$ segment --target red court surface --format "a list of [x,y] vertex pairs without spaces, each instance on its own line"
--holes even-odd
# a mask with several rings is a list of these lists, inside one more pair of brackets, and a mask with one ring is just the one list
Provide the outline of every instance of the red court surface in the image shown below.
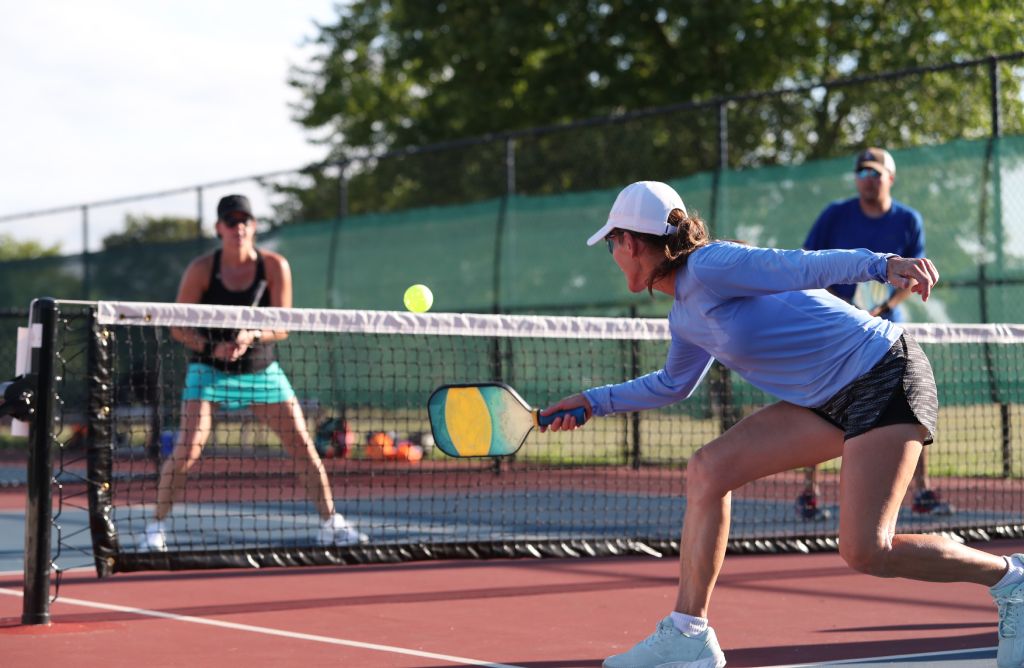
[[[20,574],[0,574],[0,643],[3,666],[100,665],[109,668],[148,666],[246,666],[339,666],[417,668],[466,665],[517,666],[539,668],[598,666],[606,655],[624,650],[649,633],[673,603],[676,577],[675,558],[632,558],[454,561],[296,569],[121,574],[102,581],[86,570],[66,574],[50,627],[20,627]],[[936,584],[873,578],[851,572],[834,552],[805,555],[729,555],[710,615],[731,666],[770,666],[991,647],[996,644],[996,610],[984,587],[966,584]],[[979,548],[999,554],[1024,551],[1024,541],[980,543]]]

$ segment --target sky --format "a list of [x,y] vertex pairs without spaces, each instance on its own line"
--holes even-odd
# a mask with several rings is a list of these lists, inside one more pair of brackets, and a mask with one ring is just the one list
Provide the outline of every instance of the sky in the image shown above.
[[[336,17],[335,0],[290,0],[286,2],[244,2],[240,0],[176,0],[172,2],[135,2],[127,0],[51,0],[36,3],[1,0],[0,61],[4,63],[0,123],[0,216],[87,203],[300,167],[323,158],[327,150],[310,142],[313,137],[292,120],[290,104],[298,101],[298,93],[287,85],[289,66],[306,64],[316,48],[303,43],[318,34],[313,21],[325,23]],[[64,253],[79,253],[83,244],[81,212],[0,222],[0,234],[60,244]],[[198,199],[192,194],[121,207],[104,207],[89,211],[89,247],[99,248],[102,236],[123,228],[124,213],[196,216]],[[212,228],[219,191],[203,195],[204,221]],[[257,214],[268,206],[255,191],[253,199]]]

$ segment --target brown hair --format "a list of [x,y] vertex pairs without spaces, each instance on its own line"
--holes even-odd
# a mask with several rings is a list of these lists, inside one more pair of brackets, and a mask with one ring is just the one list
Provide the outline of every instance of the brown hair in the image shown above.
[[[675,227],[675,231],[665,236],[644,233],[628,230],[632,235],[653,247],[662,247],[665,258],[651,273],[647,281],[648,292],[653,295],[653,283],[671,274],[677,269],[686,265],[689,255],[698,249],[708,244],[711,240],[705,223],[696,212],[689,214],[680,209],[672,209],[667,220],[668,224]],[[613,232],[617,237],[624,230],[617,227]]]

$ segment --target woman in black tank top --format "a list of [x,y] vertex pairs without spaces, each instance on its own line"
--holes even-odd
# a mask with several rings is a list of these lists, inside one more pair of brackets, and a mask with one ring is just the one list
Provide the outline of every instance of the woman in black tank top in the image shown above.
[[[156,513],[137,543],[141,549],[163,551],[167,549],[165,519],[186,482],[187,472],[199,458],[212,427],[214,405],[229,409],[245,409],[275,432],[293,462],[282,462],[282,467],[295,471],[307,498],[315,504],[323,524],[312,540],[321,545],[348,545],[368,540],[336,510],[328,477],[308,431],[305,416],[288,379],[276,361],[273,342],[286,339],[289,332],[266,329],[233,330],[172,327],[172,337],[191,352],[182,399],[181,426],[173,452],[161,467]],[[254,244],[256,225],[247,197],[232,194],[219,201],[216,228],[222,248],[193,260],[184,273],[177,297],[178,302],[222,305],[292,307],[292,286],[290,269],[284,257],[274,252],[257,250]]]
[[[248,306],[271,306],[270,292],[266,289],[268,284],[264,256],[259,250],[254,248],[256,256],[256,271],[254,280],[247,288],[238,291],[230,290],[224,286],[221,276],[221,266],[222,248],[215,251],[212,260],[212,268],[208,286],[200,298],[200,304]],[[206,364],[230,373],[251,373],[264,370],[275,361],[274,346],[272,341],[261,341],[248,347],[244,354],[236,360],[225,360],[214,357],[205,350],[193,354],[192,360]],[[209,341],[231,341],[239,334],[231,330],[217,329],[201,329]]]

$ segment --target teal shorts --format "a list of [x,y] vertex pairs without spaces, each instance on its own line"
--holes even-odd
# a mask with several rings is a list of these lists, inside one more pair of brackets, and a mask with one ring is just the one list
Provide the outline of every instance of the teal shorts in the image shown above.
[[219,404],[224,408],[230,410],[242,409],[253,404],[270,404],[288,401],[295,396],[295,392],[279,364],[275,361],[263,370],[255,373],[235,374],[227,373],[202,363],[195,362],[189,363],[182,397],[182,401],[206,401]]

